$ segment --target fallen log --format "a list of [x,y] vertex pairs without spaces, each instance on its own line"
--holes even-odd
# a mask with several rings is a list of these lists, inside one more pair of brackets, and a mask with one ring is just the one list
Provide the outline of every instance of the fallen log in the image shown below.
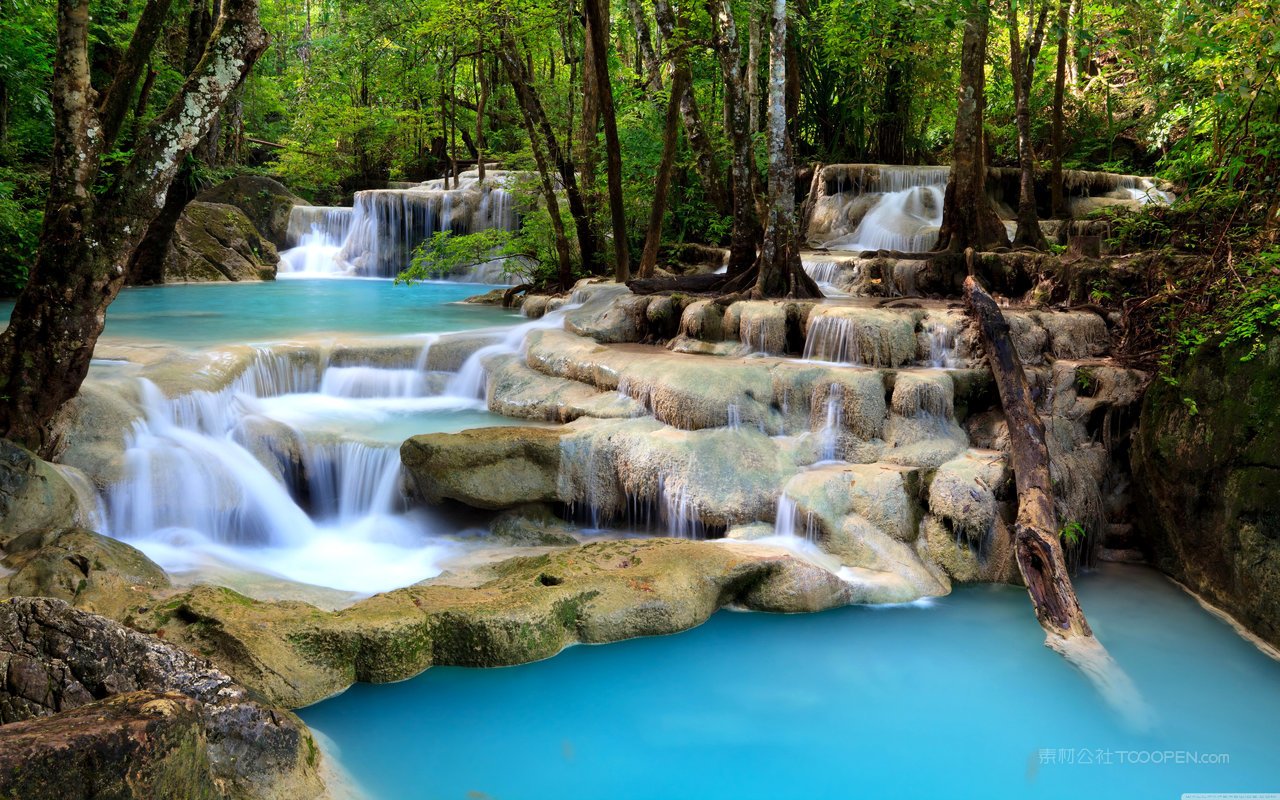
[[1048,645],[1060,650],[1063,639],[1092,638],[1092,632],[1080,607],[1063,557],[1054,503],[1044,425],[1034,406],[1021,361],[1013,345],[1008,324],[995,302],[971,274],[964,282],[967,314],[980,326],[982,339],[1008,425],[1010,458],[1018,495],[1018,509],[1014,530],[1016,560],[1039,621],[1046,632]]

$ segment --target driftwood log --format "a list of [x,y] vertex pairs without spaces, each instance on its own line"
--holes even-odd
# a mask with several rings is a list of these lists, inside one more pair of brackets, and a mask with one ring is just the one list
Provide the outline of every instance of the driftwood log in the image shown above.
[[1092,632],[1079,605],[1062,553],[1054,504],[1044,423],[1036,411],[1021,362],[1010,337],[1008,324],[995,301],[970,274],[964,284],[967,314],[979,324],[984,346],[1008,424],[1011,462],[1018,495],[1018,511],[1013,530],[1016,560],[1039,621],[1047,635],[1047,644],[1059,650],[1067,639],[1092,638]]

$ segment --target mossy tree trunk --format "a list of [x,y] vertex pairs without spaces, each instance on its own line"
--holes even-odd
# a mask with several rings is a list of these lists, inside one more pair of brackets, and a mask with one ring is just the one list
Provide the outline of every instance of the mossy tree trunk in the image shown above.
[[795,198],[795,173],[792,149],[787,127],[786,98],[787,78],[787,0],[773,0],[768,89],[767,135],[768,147],[768,203],[767,220],[753,295],[759,297],[822,297],[821,292],[804,271],[800,260]]
[[1020,38],[1019,27],[1018,0],[1007,0],[1011,73],[1014,97],[1020,174],[1016,229],[1013,244],[1042,250],[1047,249],[1047,243],[1039,224],[1034,191],[1035,169],[1035,157],[1032,140],[1030,96],[1034,80],[1036,63],[1043,44],[1050,0],[1040,0],[1038,10],[1033,1],[1030,8],[1027,35]]
[[608,68],[608,33],[609,29],[607,6],[604,0],[584,0],[584,9],[591,40],[595,45],[591,50],[599,110],[605,133],[607,185],[613,241],[615,280],[623,284],[630,279],[630,259],[622,185],[621,150],[618,135],[612,85]]
[[129,161],[110,179],[101,174],[102,157],[112,151],[137,81],[162,27],[153,21],[167,13],[168,0],[149,0],[112,84],[100,97],[90,82],[89,39],[89,0],[58,0],[56,54],[51,96],[55,123],[49,196],[36,260],[29,281],[18,298],[8,327],[0,336],[0,433],[48,455],[56,449],[51,428],[61,407],[76,394],[87,372],[94,347],[103,328],[106,309],[124,285],[127,264],[149,224],[159,214],[180,164],[208,131],[220,110],[269,41],[258,19],[258,0],[226,0],[203,53],[169,106],[138,136]]
[[1013,344],[1008,323],[995,302],[971,275],[964,283],[967,312],[978,324],[987,358],[994,377],[1009,431],[1009,456],[1018,494],[1018,509],[1014,529],[1016,559],[1038,619],[1051,644],[1074,639],[1092,638],[1092,633],[1074,591],[1060,546],[1044,424],[1035,408],[1020,358]]
[[961,75],[953,147],[953,164],[945,195],[943,220],[936,249],[959,253],[971,247],[980,250],[1009,245],[1008,236],[985,190],[986,172],[983,122],[985,111],[985,63],[990,15],[989,0],[976,0],[965,21],[961,57]]
[[732,7],[728,0],[707,0],[707,8],[712,20],[712,45],[719,62],[723,78],[727,131],[732,153],[731,179],[733,223],[728,270],[731,275],[743,272],[754,265],[761,234],[760,220],[757,212],[756,171],[740,44]]

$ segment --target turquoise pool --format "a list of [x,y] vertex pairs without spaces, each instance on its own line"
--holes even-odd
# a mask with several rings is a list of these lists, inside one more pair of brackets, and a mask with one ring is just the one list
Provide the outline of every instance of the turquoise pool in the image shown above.
[[1003,587],[963,588],[927,607],[851,608],[804,616],[721,613],[699,629],[675,636],[572,649],[541,663],[494,670],[436,668],[409,682],[359,687],[300,712],[307,723],[330,738],[343,768],[373,798],[576,798],[1158,798],[1180,798],[1184,792],[1280,792],[1280,667],[1157,573],[1142,568],[1111,566],[1079,580],[1082,601],[1097,633],[1138,686],[1156,716],[1150,731],[1130,730],[1062,658],[1044,647],[1024,591]]
[[[388,335],[452,331],[517,323],[521,318],[517,313],[489,306],[462,305],[459,301],[494,288],[486,285],[443,282],[396,285],[390,280],[354,279],[294,279],[260,283],[215,283],[126,288],[109,307],[104,335],[135,340],[155,340],[178,344],[197,345],[274,341],[309,334],[333,332]],[[7,322],[14,303],[0,300],[0,320]]]

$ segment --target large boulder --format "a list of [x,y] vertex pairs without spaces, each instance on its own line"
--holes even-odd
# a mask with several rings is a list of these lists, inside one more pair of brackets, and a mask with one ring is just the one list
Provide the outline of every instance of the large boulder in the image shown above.
[[1267,333],[1263,351],[1251,351],[1248,342],[1225,347],[1204,346],[1176,373],[1176,382],[1154,382],[1145,397],[1132,457],[1138,529],[1145,535],[1154,564],[1231,615],[1272,645],[1280,645],[1280,330]]
[[56,467],[7,439],[0,439],[0,550],[7,549],[11,540],[28,532],[40,532],[63,529],[76,525],[82,516],[81,505],[77,492]]
[[165,282],[186,282],[268,280],[274,279],[279,258],[275,245],[262,236],[241,209],[233,205],[195,201],[186,207],[178,221],[166,252],[163,266]]
[[58,531],[30,531],[9,541],[0,565],[12,574],[0,577],[0,594],[59,598],[87,610],[110,615],[120,614],[131,605],[145,601],[149,592],[169,586],[168,579],[162,569],[139,551],[126,543],[83,529],[72,528]]
[[[45,797],[178,797],[267,798],[320,797],[325,791],[316,771],[317,750],[308,730],[293,714],[252,701],[247,691],[208,661],[108,619],[48,598],[15,598],[0,604],[0,749],[0,796]],[[64,748],[72,753],[99,752],[101,760],[73,755],[64,763],[104,775],[78,775],[89,786],[115,775],[97,792],[76,786],[75,777],[51,768],[57,752]],[[131,786],[134,767],[155,781]],[[46,716],[52,720],[9,726]],[[132,692],[163,693],[141,698]],[[73,711],[71,718],[54,716]],[[114,702],[97,703],[120,695]]]
[[264,176],[242,175],[230,179],[202,193],[195,199],[199,202],[232,205],[239,208],[262,236],[278,248],[288,247],[288,225],[292,208],[296,205],[307,205],[306,201],[290,192],[284,185],[273,179]]
[[401,459],[418,496],[432,504],[447,499],[484,509],[505,509],[536,502],[553,502],[558,499],[557,476],[559,471],[561,433],[558,429],[526,427],[493,427],[465,431],[455,434],[440,433],[414,436],[404,442],[401,449]]

